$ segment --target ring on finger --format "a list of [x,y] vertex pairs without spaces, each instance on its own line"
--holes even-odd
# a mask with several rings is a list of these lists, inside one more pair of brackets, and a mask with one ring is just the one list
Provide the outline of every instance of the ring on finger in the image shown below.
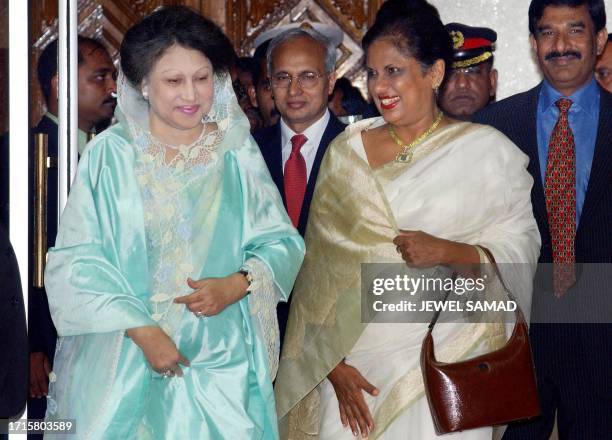
[[196,311],[195,314],[198,318],[202,318],[207,316],[203,313],[205,312],[200,311]]
[[165,378],[169,378],[174,376],[175,374],[173,370],[171,369],[166,369],[160,374]]

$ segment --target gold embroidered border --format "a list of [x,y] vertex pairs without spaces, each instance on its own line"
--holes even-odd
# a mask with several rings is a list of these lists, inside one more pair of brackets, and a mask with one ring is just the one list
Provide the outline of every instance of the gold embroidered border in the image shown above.
[[476,57],[467,60],[457,61],[452,63],[452,68],[463,68],[478,64],[483,62],[490,58],[493,54],[489,50]]

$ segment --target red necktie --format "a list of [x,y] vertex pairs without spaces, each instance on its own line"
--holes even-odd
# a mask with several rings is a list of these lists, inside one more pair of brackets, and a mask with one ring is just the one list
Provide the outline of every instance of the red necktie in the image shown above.
[[284,187],[288,213],[294,226],[297,227],[299,221],[301,209],[306,189],[307,179],[307,173],[306,164],[303,156],[301,155],[300,150],[307,141],[306,135],[298,134],[291,137],[292,150],[284,168]]
[[559,118],[552,132],[549,143],[547,164],[545,175],[545,198],[552,244],[554,285],[554,292],[558,297],[564,294],[575,282],[574,268],[575,256],[574,244],[576,232],[576,183],[575,148],[574,137],[568,122],[568,111],[572,104],[571,100],[562,97],[555,103],[559,110]]

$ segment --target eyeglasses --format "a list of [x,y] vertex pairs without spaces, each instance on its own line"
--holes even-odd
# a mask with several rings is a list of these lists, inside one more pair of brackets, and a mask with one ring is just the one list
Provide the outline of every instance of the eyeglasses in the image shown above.
[[305,89],[311,88],[315,87],[318,83],[320,78],[327,75],[309,71],[299,73],[298,75],[290,75],[286,73],[280,73],[272,76],[271,81],[272,87],[284,89],[289,88],[294,78],[298,79],[297,80],[297,84],[301,87]]

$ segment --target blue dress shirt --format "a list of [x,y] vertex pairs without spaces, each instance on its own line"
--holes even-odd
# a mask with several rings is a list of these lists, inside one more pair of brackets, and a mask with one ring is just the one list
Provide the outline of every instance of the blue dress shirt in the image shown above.
[[598,127],[600,100],[600,93],[595,79],[593,77],[590,82],[570,96],[566,97],[552,87],[548,81],[544,80],[539,95],[537,113],[537,132],[538,152],[542,184],[545,184],[545,175],[550,137],[559,116],[559,110],[555,104],[559,98],[569,98],[572,102],[569,112],[569,124],[574,136],[576,161],[576,225],[578,225],[584,202],[594,154]]

